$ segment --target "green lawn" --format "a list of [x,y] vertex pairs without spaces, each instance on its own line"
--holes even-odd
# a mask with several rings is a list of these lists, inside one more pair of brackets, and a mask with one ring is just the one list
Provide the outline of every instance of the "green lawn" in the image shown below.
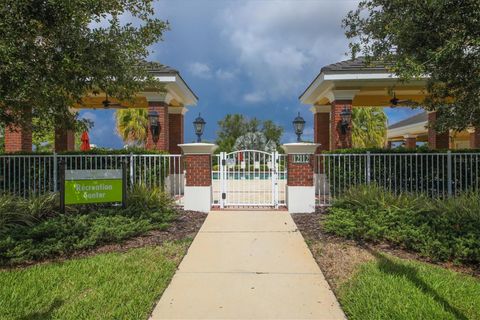
[[174,243],[168,243],[158,247],[134,249],[124,253],[116,253],[102,254],[86,258],[70,260],[62,263],[54,263],[39,265],[23,269],[0,272],[0,319],[33,319],[147,319],[155,303],[168,284],[175,271],[178,264],[184,255],[190,242],[183,241]]
[[463,275],[438,267],[418,262],[403,260],[386,255],[375,254],[376,260],[362,265],[353,277],[341,286],[337,294],[344,310],[350,319],[400,319],[404,320],[409,319],[415,320],[420,319],[480,319],[480,280],[475,278]]

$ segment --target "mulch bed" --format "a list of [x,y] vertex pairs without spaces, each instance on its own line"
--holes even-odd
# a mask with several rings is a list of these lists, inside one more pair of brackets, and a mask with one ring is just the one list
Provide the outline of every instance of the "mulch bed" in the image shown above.
[[302,234],[310,248],[316,260],[333,289],[337,289],[344,281],[348,280],[355,271],[358,265],[366,262],[375,260],[374,253],[378,252],[383,253],[387,253],[400,258],[415,260],[438,265],[455,271],[475,276],[480,278],[480,266],[471,266],[455,265],[450,262],[434,262],[415,253],[384,243],[374,244],[349,240],[336,236],[325,233],[322,228],[322,223],[325,219],[327,209],[319,209],[316,213],[302,214],[294,214],[292,216],[299,230]]
[[158,246],[168,241],[175,241],[195,237],[208,214],[199,212],[179,210],[179,214],[166,230],[152,230],[146,234],[128,239],[120,243],[102,245],[88,250],[77,251],[73,253],[66,255],[44,260],[27,262],[13,267],[8,267],[5,269],[15,269],[40,264],[55,262],[60,262],[74,258],[79,258],[91,256],[98,254],[117,252],[122,253],[131,249],[152,246]]

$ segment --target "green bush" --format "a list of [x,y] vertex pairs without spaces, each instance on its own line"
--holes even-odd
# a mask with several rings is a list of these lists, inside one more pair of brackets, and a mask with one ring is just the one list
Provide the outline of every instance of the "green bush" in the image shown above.
[[163,229],[174,219],[176,212],[171,199],[157,189],[150,189],[139,185],[129,192],[126,209],[104,205],[92,205],[80,207],[68,207],[64,215],[58,209],[58,197],[53,194],[27,200],[11,196],[0,196],[0,265],[10,265],[62,255],[67,255],[77,250],[86,250],[102,244],[118,242],[131,237],[145,233],[153,229]]
[[325,227],[326,231],[351,239],[379,242],[385,241],[401,247],[419,252],[423,256],[442,261],[451,260],[466,263],[480,263],[480,194],[473,192],[467,192],[453,198],[445,199],[431,199],[424,196],[416,196],[408,194],[395,195],[379,187],[373,186],[357,186],[349,190],[334,203],[325,221]]

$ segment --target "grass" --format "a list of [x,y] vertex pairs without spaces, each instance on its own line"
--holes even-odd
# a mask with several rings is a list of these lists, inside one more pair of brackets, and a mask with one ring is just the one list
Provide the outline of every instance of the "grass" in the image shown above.
[[41,264],[23,269],[0,271],[0,319],[15,319],[20,320],[35,319],[39,320],[46,319],[147,319],[156,301],[165,289],[187,249],[190,241],[166,243],[159,247],[151,247],[131,250],[125,253],[108,253],[80,259],[75,259],[60,263]]
[[374,253],[375,260],[361,265],[356,274],[339,288],[337,295],[344,311],[350,320],[359,319],[365,320],[388,319],[411,320],[424,319],[456,319],[460,320],[471,319],[480,319],[480,283],[478,279],[424,263],[399,259],[386,255]]

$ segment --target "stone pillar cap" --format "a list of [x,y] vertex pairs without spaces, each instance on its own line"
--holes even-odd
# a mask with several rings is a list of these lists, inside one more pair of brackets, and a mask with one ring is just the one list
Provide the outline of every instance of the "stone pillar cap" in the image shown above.
[[178,144],[179,147],[182,148],[183,154],[213,154],[213,153],[218,147],[217,145],[210,143],[189,143],[185,144]]
[[317,151],[316,150],[320,145],[321,144],[309,143],[302,142],[299,142],[295,143],[291,143],[283,144],[282,147],[288,155],[289,154],[313,154]]

